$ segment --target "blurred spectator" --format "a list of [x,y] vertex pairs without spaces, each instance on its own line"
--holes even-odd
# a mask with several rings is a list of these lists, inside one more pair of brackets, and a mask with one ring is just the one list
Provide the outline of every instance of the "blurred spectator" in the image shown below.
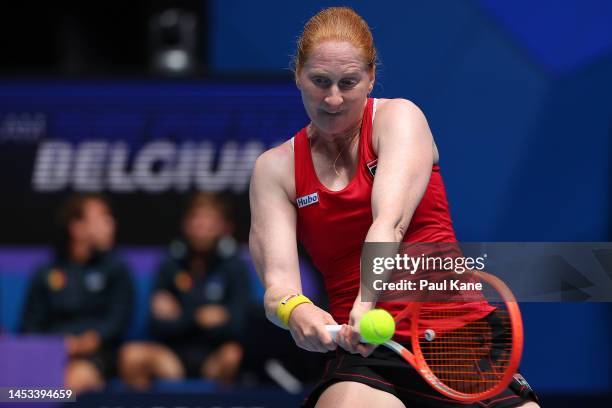
[[21,332],[26,333],[64,334],[68,358],[65,374],[65,385],[78,393],[103,388],[106,379],[113,374],[118,343],[128,323],[132,312],[133,286],[127,267],[112,251],[115,234],[115,221],[108,203],[103,197],[96,195],[78,195],[70,198],[65,204],[60,214],[60,239],[57,246],[55,259],[35,272],[30,283],[21,323]]
[[233,382],[238,372],[243,355],[240,337],[244,330],[250,297],[249,280],[246,267],[236,252],[236,243],[230,235],[233,229],[227,205],[220,196],[200,192],[192,198],[188,206],[182,225],[184,239],[171,244],[168,256],[159,267],[150,303],[150,328],[152,336],[161,343],[145,342],[136,342],[125,345],[120,352],[120,372],[124,381],[131,386],[141,389],[147,388],[153,378],[167,379],[180,379],[186,377],[200,377],[228,384]]

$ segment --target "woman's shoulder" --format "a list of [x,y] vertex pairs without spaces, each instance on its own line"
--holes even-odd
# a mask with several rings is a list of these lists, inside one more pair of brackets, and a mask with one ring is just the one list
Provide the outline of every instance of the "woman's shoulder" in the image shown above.
[[403,117],[406,115],[417,117],[424,117],[424,115],[420,108],[412,101],[402,98],[376,98],[376,117],[382,117],[386,119],[391,118],[397,115],[401,115]]
[[264,179],[268,182],[272,182],[282,187],[287,192],[294,190],[294,151],[293,140],[289,139],[281,144],[267,150],[258,157],[255,163],[252,176],[253,180],[258,179]]
[[268,175],[277,173],[280,174],[286,173],[289,168],[293,169],[294,155],[293,139],[290,139],[282,143],[265,151],[257,158],[255,166]]
[[376,112],[373,123],[373,137],[372,142],[375,153],[378,154],[378,146],[381,136],[401,128],[403,133],[417,135],[423,135],[423,137],[431,137],[431,135],[427,121],[424,114],[418,106],[413,102],[404,98],[386,99],[377,99]]

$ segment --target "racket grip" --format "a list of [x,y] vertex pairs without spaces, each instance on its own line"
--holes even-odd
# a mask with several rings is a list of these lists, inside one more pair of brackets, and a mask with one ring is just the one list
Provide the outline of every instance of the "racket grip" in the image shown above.
[[[342,326],[343,325],[326,325],[325,328],[332,337],[332,338],[335,342],[338,332],[341,330]],[[362,337],[360,341],[363,343],[367,343]]]

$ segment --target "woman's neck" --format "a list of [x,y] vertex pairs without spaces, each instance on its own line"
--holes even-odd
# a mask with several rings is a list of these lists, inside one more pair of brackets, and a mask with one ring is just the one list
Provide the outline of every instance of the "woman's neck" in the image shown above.
[[319,129],[312,123],[308,126],[307,130],[311,148],[315,147],[331,155],[337,154],[343,150],[357,138],[360,132],[361,126],[361,119],[360,121],[343,132],[334,134],[332,133],[325,133]]
[[75,241],[71,243],[69,248],[70,260],[78,264],[83,264],[88,261],[92,254],[92,250],[89,244],[85,242]]

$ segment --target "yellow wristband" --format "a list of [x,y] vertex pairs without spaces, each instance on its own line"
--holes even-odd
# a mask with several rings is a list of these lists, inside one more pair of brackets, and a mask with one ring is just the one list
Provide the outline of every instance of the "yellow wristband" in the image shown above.
[[303,303],[308,303],[312,304],[312,301],[305,296],[300,294],[293,294],[287,296],[281,300],[277,309],[277,316],[284,326],[288,328],[288,323],[293,309],[299,305]]

